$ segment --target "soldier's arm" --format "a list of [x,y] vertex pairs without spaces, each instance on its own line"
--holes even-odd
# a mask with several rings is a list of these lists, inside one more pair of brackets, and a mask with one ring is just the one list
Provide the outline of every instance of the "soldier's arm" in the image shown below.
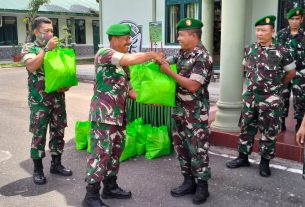
[[283,68],[286,72],[285,76],[282,79],[282,83],[287,84],[290,82],[293,77],[295,77],[296,73],[296,65],[295,61],[287,48],[283,48],[283,54],[282,65],[284,66]]
[[284,84],[288,84],[292,79],[293,78],[294,78],[296,74],[296,70],[294,69],[290,70],[285,74],[285,75],[282,80],[283,85]]
[[127,66],[135,64],[140,64],[148,61],[153,59],[158,62],[164,62],[163,55],[162,53],[152,52],[147,52],[145,53],[141,52],[139,53],[129,54],[125,54],[120,58],[119,65],[123,66]]
[[[26,66],[27,70],[31,71],[29,72],[34,72],[41,67],[42,64],[44,59],[45,52],[42,48],[37,55],[33,56],[31,56],[25,59],[24,62]],[[52,39],[51,38],[46,46],[49,50],[50,50],[54,49],[57,45],[58,40],[55,38]]]

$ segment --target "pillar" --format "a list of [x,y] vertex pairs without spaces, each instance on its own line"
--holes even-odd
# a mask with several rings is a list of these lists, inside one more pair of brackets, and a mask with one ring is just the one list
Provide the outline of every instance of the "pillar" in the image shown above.
[[246,0],[226,0],[222,1],[221,32],[221,42],[220,65],[220,96],[217,105],[218,110],[214,121],[211,126],[219,131],[237,132],[241,130],[238,126],[242,104],[243,69],[242,64],[244,49],[244,45],[246,10]]
[[209,52],[212,57],[213,53],[213,42],[214,24],[214,0],[203,0],[202,3],[202,21],[204,25],[203,29],[202,38],[202,42],[203,44]]
[[99,47],[100,49],[103,45],[103,14],[102,9],[103,11],[102,1],[104,0],[99,0],[99,27],[100,43]]

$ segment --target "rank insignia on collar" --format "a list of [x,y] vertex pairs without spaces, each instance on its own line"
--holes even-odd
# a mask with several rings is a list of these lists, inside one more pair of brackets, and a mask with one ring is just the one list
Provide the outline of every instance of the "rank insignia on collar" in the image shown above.
[[192,21],[188,19],[189,20],[185,20],[187,21],[185,22],[187,26],[191,26],[192,22]]
[[267,24],[270,23],[270,18],[266,18],[265,21]]

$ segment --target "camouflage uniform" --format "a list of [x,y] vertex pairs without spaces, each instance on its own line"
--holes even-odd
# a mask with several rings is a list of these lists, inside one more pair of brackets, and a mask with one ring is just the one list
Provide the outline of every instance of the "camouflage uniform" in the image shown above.
[[[291,35],[290,28],[291,27],[287,27],[278,32],[277,38],[280,44],[288,48],[291,54],[296,61],[296,76],[291,80],[292,85],[292,89],[294,106],[294,118],[297,119],[302,120],[305,112],[305,31],[301,27],[296,35]],[[285,102],[289,104],[290,91],[286,90],[284,91],[284,95],[286,98]],[[286,107],[284,112],[287,118],[289,108]]]
[[119,158],[125,143],[125,122],[126,124],[125,109],[126,101],[129,87],[128,82],[129,74],[127,69],[119,65],[120,59],[125,55],[109,48],[103,48],[98,51],[95,59],[96,75],[96,82],[94,88],[94,94],[91,101],[90,111],[91,129],[91,148],[93,153],[88,157],[87,164],[87,174],[86,181],[90,184],[100,182],[107,176],[113,176],[117,175],[119,168]]
[[295,63],[288,50],[273,40],[272,46],[267,47],[263,47],[258,43],[252,44],[245,49],[245,55],[243,63],[247,71],[246,78],[246,84],[247,88],[243,94],[243,106],[241,116],[241,130],[239,142],[239,152],[245,154],[250,154],[252,150],[254,139],[258,129],[259,129],[262,135],[260,142],[260,152],[261,156],[267,159],[273,159],[275,151],[276,137],[279,133],[281,129],[281,120],[283,105],[283,101],[281,95],[284,85],[281,81],[285,74],[285,72],[295,68]]
[[[33,134],[32,142],[31,147],[31,158],[35,160],[45,157],[45,153],[46,135],[48,124],[49,126],[50,138],[49,145],[50,151],[52,155],[58,155],[62,154],[64,147],[65,142],[64,139],[64,130],[67,125],[66,113],[65,104],[65,95],[63,92],[59,92],[45,93],[45,76],[43,66],[39,69],[34,72],[28,72],[28,103],[31,111],[30,116],[30,125],[29,129]],[[36,41],[33,43],[29,43],[24,46],[22,50],[23,62],[30,58],[34,58],[39,52],[43,46]]]
[[199,43],[192,52],[188,52],[180,48],[178,55],[168,59],[170,63],[176,63],[179,74],[192,80],[198,81],[201,85],[200,89],[197,92],[193,93],[180,86],[177,87],[176,106],[173,110],[174,125],[173,132],[173,144],[179,160],[181,169],[183,175],[190,175],[202,180],[208,180],[211,176],[209,161],[208,150],[210,145],[209,142],[210,131],[208,126],[209,98],[208,85],[210,81],[212,69],[212,59],[203,45]]

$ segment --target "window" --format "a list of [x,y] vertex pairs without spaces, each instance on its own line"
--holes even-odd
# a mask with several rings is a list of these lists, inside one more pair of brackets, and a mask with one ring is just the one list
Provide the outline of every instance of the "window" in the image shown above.
[[[278,21],[277,28],[278,31],[283,28],[288,26],[288,23],[287,14],[289,10],[298,6],[303,8],[304,10],[305,4],[305,0],[279,0],[278,17]],[[304,23],[303,21],[303,25],[304,27]]]
[[[80,44],[86,44],[86,39],[85,20],[83,19],[67,19],[67,25],[69,29],[72,30],[72,21],[74,21],[74,27],[75,39],[75,43]],[[73,40],[73,32],[71,30],[72,37]]]
[[201,0],[166,0],[166,26],[165,24],[166,30],[166,43],[169,44],[177,44],[177,37],[176,26],[179,21],[184,18],[192,18],[201,19]]
[[16,17],[8,16],[2,16],[2,27],[0,27],[0,45],[16,45],[18,44],[17,29],[17,21]]
[[58,19],[56,18],[50,18],[50,19],[52,22],[53,28],[53,32],[54,36],[60,37],[59,36]]

